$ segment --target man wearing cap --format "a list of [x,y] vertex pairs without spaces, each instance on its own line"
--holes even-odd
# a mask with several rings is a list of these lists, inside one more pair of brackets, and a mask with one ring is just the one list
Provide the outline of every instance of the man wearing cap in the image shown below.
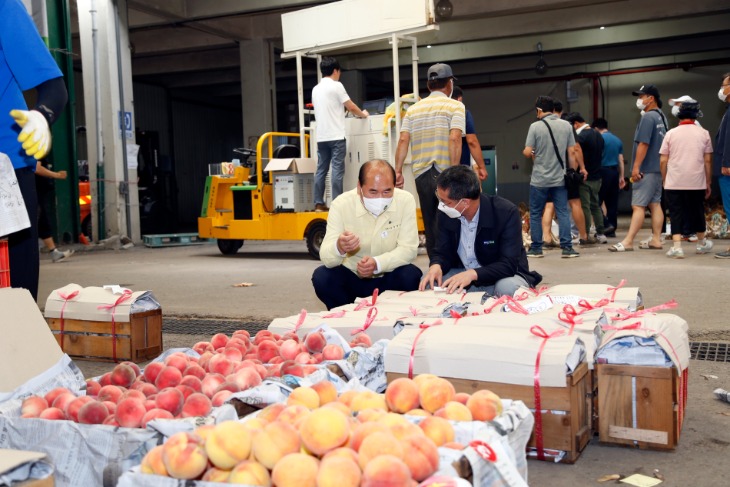
[[633,241],[644,223],[646,207],[650,208],[652,233],[650,238],[640,242],[640,248],[662,250],[661,231],[663,216],[661,205],[662,184],[659,151],[668,127],[666,117],[660,109],[662,105],[659,92],[655,85],[648,84],[631,93],[637,97],[636,106],[642,114],[634,136],[634,142],[632,158],[633,164],[631,173],[632,187],[632,215],[629,229],[626,236],[622,241],[610,246],[608,250],[612,252],[633,251]]
[[462,145],[462,135],[465,131],[465,107],[461,102],[451,98],[455,79],[451,67],[446,64],[440,63],[429,67],[427,74],[427,85],[430,95],[411,106],[404,117],[395,156],[396,187],[404,188],[403,167],[410,143],[411,155],[411,165],[419,198],[426,239],[426,250],[431,257],[435,244],[438,201],[435,194],[436,188],[436,177],[447,167],[460,164]]

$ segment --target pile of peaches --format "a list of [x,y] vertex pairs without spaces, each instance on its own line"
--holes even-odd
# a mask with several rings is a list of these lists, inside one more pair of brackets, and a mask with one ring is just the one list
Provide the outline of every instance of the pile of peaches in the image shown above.
[[[413,379],[399,378],[389,384],[384,394],[367,391],[349,391],[338,395],[334,385],[327,381],[294,389],[286,402],[269,405],[257,414],[242,421],[232,421],[198,427],[194,432],[177,433],[148,453],[140,466],[141,472],[183,479],[201,479],[206,481],[260,486],[295,487],[351,487],[364,486],[415,487],[434,474],[439,466],[438,446],[462,450],[465,446],[455,442],[455,432],[451,421],[489,421],[502,412],[502,404],[499,396],[485,389],[472,394],[456,393],[450,381],[432,375],[424,374]],[[417,424],[404,415],[422,416]]]

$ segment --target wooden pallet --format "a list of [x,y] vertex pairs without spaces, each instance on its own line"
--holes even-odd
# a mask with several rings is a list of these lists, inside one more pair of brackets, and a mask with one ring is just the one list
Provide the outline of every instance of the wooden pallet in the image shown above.
[[208,240],[200,237],[197,233],[181,233],[177,234],[167,234],[145,235],[143,237],[144,246],[153,248],[162,247],[169,247],[178,246],[197,245],[207,243]]

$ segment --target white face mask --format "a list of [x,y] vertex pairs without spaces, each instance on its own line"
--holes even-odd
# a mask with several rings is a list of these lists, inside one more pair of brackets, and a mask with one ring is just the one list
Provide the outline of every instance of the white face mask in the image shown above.
[[674,107],[673,105],[671,112],[673,116],[678,117],[679,111],[680,111],[680,107],[679,105],[675,105]]
[[[457,218],[461,217],[463,212],[467,208],[465,207],[461,212],[456,209],[456,207],[452,207],[446,206],[443,202],[439,202],[438,209],[444,213],[450,218]],[[456,206],[462,201],[460,199]]]
[[729,96],[724,93],[724,87],[721,87],[718,93],[718,98],[723,102],[727,101],[727,96]]
[[381,214],[391,205],[393,198],[367,198],[363,197],[362,201],[366,209],[372,214],[377,217]]
[[636,103],[636,107],[640,110],[644,110],[646,107],[646,105],[641,98],[637,98]]

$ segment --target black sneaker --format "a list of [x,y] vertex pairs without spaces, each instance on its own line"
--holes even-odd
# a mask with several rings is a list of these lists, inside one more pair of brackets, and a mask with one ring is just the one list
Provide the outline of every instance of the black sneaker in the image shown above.
[[595,245],[598,241],[595,237],[591,236],[589,236],[585,239],[579,239],[579,245],[584,246],[586,246]]
[[730,259],[730,250],[723,252],[715,253],[715,258],[722,259]]
[[542,250],[532,249],[532,248],[527,251],[527,257],[530,258],[540,258],[544,257]]
[[572,248],[564,248],[562,251],[562,258],[575,258],[580,256],[580,254]]

